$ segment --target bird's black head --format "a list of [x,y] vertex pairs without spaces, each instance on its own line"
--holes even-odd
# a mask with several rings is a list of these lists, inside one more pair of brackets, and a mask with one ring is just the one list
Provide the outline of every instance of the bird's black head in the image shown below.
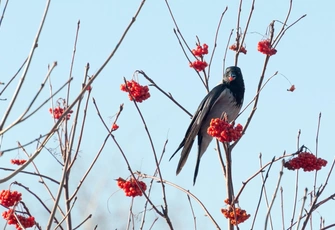
[[223,77],[223,82],[226,83],[233,83],[235,81],[243,81],[243,77],[240,68],[236,66],[233,66],[226,68],[226,70]]
[[236,66],[227,67],[222,80],[225,85],[231,90],[236,99],[237,104],[242,105],[243,100],[244,96],[245,89],[243,77],[242,73],[240,68]]

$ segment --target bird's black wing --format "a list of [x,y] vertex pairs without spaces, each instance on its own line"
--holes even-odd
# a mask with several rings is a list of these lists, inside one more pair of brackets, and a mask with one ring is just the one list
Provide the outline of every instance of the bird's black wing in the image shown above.
[[191,122],[187,130],[184,138],[177,149],[171,157],[170,160],[174,157],[177,152],[182,148],[181,157],[177,167],[176,174],[178,174],[181,170],[187,160],[195,138],[198,134],[201,127],[202,123],[208,114],[211,109],[219,98],[222,93],[227,87],[225,84],[219,84],[211,90],[201,102],[196,112],[193,117]]

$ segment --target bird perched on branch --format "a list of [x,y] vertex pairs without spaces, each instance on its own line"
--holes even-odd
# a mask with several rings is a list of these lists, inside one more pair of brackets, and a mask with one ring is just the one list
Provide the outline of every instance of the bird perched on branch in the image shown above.
[[233,121],[237,116],[241,108],[243,101],[245,89],[243,78],[240,68],[236,66],[232,66],[227,68],[223,76],[222,82],[211,90],[202,101],[194,115],[183,139],[179,146],[170,159],[171,160],[180,149],[182,149],[181,156],[177,167],[176,174],[179,174],[187,160],[196,136],[198,136],[198,152],[193,182],[195,184],[199,168],[200,160],[213,138],[207,132],[211,119],[221,117],[225,114],[229,122]]

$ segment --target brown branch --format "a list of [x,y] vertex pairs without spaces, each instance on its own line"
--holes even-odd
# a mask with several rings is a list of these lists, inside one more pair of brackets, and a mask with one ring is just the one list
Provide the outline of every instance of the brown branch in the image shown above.
[[150,78],[149,78],[143,70],[136,70],[136,73],[142,74],[149,82],[161,92],[173,102],[186,113],[192,118],[194,116],[188,111],[174,99],[170,93],[167,93],[162,89]]
[[[198,202],[198,203],[204,211],[206,215],[207,216],[208,216],[217,229],[220,229],[219,225],[216,222],[203,203],[193,194],[190,191],[183,188],[173,183],[166,180],[163,180],[162,182],[176,188],[181,191],[187,194],[191,197],[196,201]],[[141,174],[143,173],[136,172],[136,174],[144,178],[151,178],[157,181],[160,181],[160,179],[156,177],[151,176],[146,174]]]
[[211,66],[214,55],[217,45],[218,35],[221,25],[223,18],[228,9],[228,7],[227,5],[224,11],[223,11],[219,20],[219,21],[216,32],[214,42],[213,48],[209,63],[208,68],[208,72],[207,83],[210,77],[210,74]]

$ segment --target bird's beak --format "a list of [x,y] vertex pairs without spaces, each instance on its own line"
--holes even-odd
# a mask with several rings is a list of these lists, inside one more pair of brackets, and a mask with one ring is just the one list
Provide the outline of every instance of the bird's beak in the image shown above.
[[230,82],[234,80],[235,80],[236,76],[233,72],[228,78],[228,79]]

